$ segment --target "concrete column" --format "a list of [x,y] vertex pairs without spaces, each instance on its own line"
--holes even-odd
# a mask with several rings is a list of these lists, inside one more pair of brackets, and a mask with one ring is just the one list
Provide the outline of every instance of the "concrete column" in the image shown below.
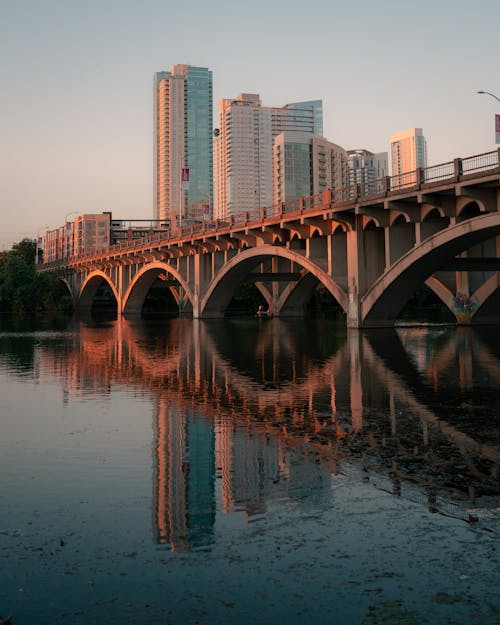
[[123,315],[123,299],[125,288],[124,290],[123,283],[123,271],[124,267],[120,264],[117,268],[117,287],[120,297],[120,306],[119,313]]
[[351,230],[347,232],[347,256],[348,284],[347,288],[348,294],[347,326],[351,328],[358,328],[362,326],[361,312],[360,307],[360,296],[365,292],[366,286],[366,278],[364,269],[365,265],[365,249],[363,243],[363,229],[361,216],[355,216],[355,227]]
[[385,268],[384,271],[388,270],[391,264],[391,259],[390,236],[390,226],[385,226],[384,229],[385,254],[385,260],[384,264]]
[[415,222],[414,226],[415,230],[415,244],[413,245],[418,246],[421,242],[421,222]]
[[201,318],[201,301],[205,294],[208,286],[210,284],[212,273],[212,255],[208,254],[198,253],[190,258],[189,282],[194,296],[193,307],[193,318]]

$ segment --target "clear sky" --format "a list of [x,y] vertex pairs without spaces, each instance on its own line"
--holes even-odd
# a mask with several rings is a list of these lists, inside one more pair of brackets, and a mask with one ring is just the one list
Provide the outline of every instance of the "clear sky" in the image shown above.
[[259,93],[264,105],[278,106],[303,100],[323,99],[325,137],[347,149],[360,148],[388,152],[390,135],[410,127],[422,127],[427,140],[429,165],[496,149],[493,120],[500,106],[493,98],[475,93],[481,88],[500,96],[500,0],[287,0],[185,0],[0,0],[1,95],[0,109],[0,250],[27,236],[34,237],[46,227],[55,228],[77,214],[112,211],[114,218],[153,218],[153,74],[179,62],[211,68],[214,75],[214,125],[218,124],[218,100],[235,97],[242,92]]

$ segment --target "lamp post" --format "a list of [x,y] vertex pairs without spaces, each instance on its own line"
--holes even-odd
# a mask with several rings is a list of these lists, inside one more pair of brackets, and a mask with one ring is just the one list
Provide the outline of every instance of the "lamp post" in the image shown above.
[[487,92],[483,90],[480,90],[476,92],[479,94],[485,94],[490,96],[499,102],[500,102],[500,98],[493,94],[494,93]]
[[[496,113],[495,118],[495,141],[497,145],[500,144],[500,115]],[[494,94],[483,90],[481,90],[476,93],[480,94],[484,94],[488,95],[500,103],[500,98]]]

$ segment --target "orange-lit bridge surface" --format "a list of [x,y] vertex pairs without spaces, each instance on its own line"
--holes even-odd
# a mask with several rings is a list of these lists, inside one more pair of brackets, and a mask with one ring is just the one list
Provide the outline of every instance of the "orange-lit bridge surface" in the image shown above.
[[458,324],[500,322],[499,270],[500,228],[500,150],[487,153],[344,189],[335,190],[234,216],[226,222],[218,220],[183,227],[167,233],[113,246],[87,257],[75,257],[63,262],[43,265],[43,269],[59,269],[71,292],[76,309],[90,310],[98,289],[106,282],[114,293],[119,313],[126,315],[140,314],[147,294],[154,283],[161,280],[169,287],[180,309],[196,318],[222,317],[237,286],[243,282],[254,281],[276,316],[301,316],[313,289],[322,283],[345,311],[349,327],[391,326],[402,307],[422,284],[426,283],[455,315]]

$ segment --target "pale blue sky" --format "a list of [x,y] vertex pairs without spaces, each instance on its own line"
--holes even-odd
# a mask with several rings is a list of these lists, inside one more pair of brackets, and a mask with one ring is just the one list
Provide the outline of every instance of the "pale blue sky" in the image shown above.
[[218,125],[218,100],[245,92],[259,93],[264,105],[279,106],[300,100],[323,99],[325,137],[347,149],[364,147],[374,151],[388,151],[390,134],[412,127],[422,127],[428,143],[429,165],[495,149],[493,119],[500,106],[493,98],[475,93],[481,88],[500,95],[500,0],[399,0],[307,0],[253,0],[247,3],[225,0],[178,2],[151,0],[0,0],[1,93],[0,106],[0,249],[25,236],[33,237],[46,226],[57,227],[70,214],[111,210],[116,218],[153,218],[152,168],[153,74],[180,62],[209,67],[214,73],[214,125]]

